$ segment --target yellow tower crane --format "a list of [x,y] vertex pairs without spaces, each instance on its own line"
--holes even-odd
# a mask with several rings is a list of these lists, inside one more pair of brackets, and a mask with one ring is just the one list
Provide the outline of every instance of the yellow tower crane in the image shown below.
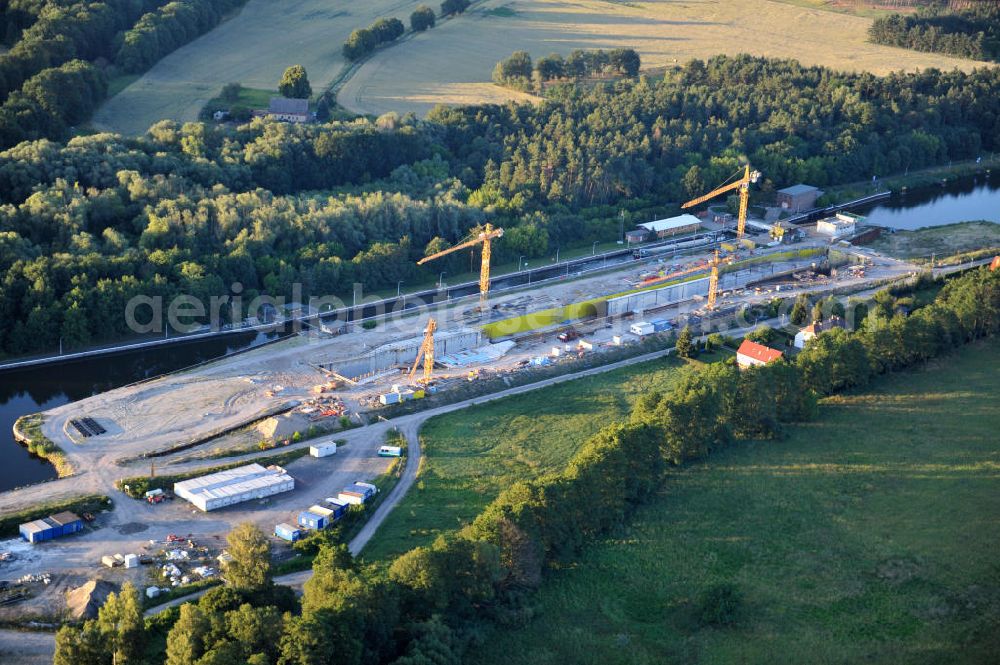
[[434,362],[434,340],[433,335],[436,329],[436,322],[433,318],[429,318],[428,323],[425,329],[425,336],[414,363],[409,373],[408,379],[412,383],[417,370],[423,360],[423,375],[422,382],[426,384],[431,380]]
[[711,266],[711,270],[707,304],[707,309],[710,310],[714,309],[717,295],[719,276],[719,266],[720,262],[718,250],[715,250],[714,257],[710,262]]
[[494,228],[491,224],[487,223],[480,232],[476,233],[472,238],[447,249],[423,258],[416,265],[420,265],[449,254],[482,243],[482,250],[480,280],[480,309],[482,313],[486,311],[487,298],[490,286],[490,268],[491,246],[492,240],[502,237],[504,233],[503,228]]
[[739,188],[740,202],[737,231],[737,242],[741,241],[744,235],[749,196],[749,186],[759,180],[761,173],[755,170],[751,170],[750,166],[746,164],[744,175],[737,181],[720,187],[704,195],[682,204],[681,209],[689,208],[711,199],[719,195]]

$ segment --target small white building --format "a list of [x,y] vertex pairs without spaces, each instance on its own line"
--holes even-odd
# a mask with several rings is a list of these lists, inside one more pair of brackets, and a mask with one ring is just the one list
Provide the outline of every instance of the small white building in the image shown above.
[[847,213],[838,213],[833,217],[827,218],[819,221],[816,226],[817,232],[826,235],[836,238],[852,235],[856,232],[857,224],[865,218]]
[[321,443],[310,446],[309,453],[312,457],[321,458],[333,455],[337,452],[337,443],[330,441],[332,442]]
[[641,337],[652,334],[656,331],[655,330],[652,324],[644,321],[632,323],[629,329],[631,333]]
[[295,481],[282,467],[276,466],[263,467],[259,464],[254,463],[243,466],[176,483],[173,488],[176,496],[187,500],[203,511],[209,511],[250,500],[263,498],[295,489]]
[[742,368],[764,365],[782,357],[782,352],[744,338],[737,352],[737,363]]
[[843,328],[845,327],[843,320],[838,317],[833,317],[825,322],[815,322],[802,328],[796,333],[793,344],[796,348],[803,349],[808,341],[816,337],[818,334],[836,327]]

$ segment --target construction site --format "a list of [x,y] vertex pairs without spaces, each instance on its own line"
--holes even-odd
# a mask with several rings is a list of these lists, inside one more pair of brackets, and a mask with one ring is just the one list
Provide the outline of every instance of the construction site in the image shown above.
[[[569,379],[582,358],[597,366],[603,354],[616,360],[670,345],[678,330],[689,325],[696,334],[746,330],[748,309],[777,297],[830,292],[844,297],[918,272],[917,266],[862,250],[810,223],[791,228],[747,220],[748,189],[758,176],[748,166],[740,179],[684,205],[691,208],[732,190],[740,193],[741,205],[735,224],[687,215],[644,225],[655,236],[638,245],[624,261],[566,273],[536,283],[494,288],[490,273],[491,243],[503,241],[503,229],[488,225],[466,241],[420,262],[425,263],[452,252],[472,248],[481,252],[479,292],[466,297],[414,304],[388,316],[359,321],[322,321],[295,335],[239,354],[51,409],[43,414],[42,433],[63,450],[74,471],[73,476],[5,493],[4,506],[12,511],[53,499],[93,492],[112,496],[115,505],[75,533],[38,545],[0,541],[2,576],[24,576],[40,609],[65,591],[95,577],[116,582],[131,579],[141,588],[167,589],[216,576],[225,558],[224,535],[236,522],[253,521],[280,543],[335,523],[350,504],[363,504],[378,491],[377,482],[401,460],[415,474],[401,448],[383,445],[392,430],[413,446],[422,420],[478,396],[468,388],[491,377],[501,379],[500,387],[526,384],[542,368],[564,365]],[[138,495],[123,484],[127,478],[178,477],[185,479]],[[301,451],[280,465],[268,463],[268,454]]]

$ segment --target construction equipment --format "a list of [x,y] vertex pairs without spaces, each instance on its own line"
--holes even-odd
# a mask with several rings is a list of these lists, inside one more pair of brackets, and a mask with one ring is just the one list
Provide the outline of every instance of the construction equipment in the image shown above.
[[739,180],[720,187],[700,197],[694,199],[683,204],[681,208],[686,209],[711,199],[719,195],[735,189],[739,189],[740,202],[737,231],[737,241],[742,240],[744,234],[749,197],[749,185],[758,181],[761,175],[759,171],[751,170],[749,163],[745,168],[744,174]]
[[433,334],[436,329],[436,322],[433,318],[429,318],[427,326],[425,330],[425,336],[413,365],[409,373],[409,381],[413,381],[418,367],[423,360],[423,375],[422,382],[426,384],[431,380],[434,362],[434,343]]
[[713,259],[711,261],[711,272],[709,286],[707,305],[707,309],[710,310],[714,309],[717,296],[717,292],[719,279],[719,271],[718,267],[720,262],[718,250],[715,250]]
[[447,249],[423,258],[416,265],[421,265],[438,258],[481,243],[482,247],[480,282],[480,312],[486,312],[487,297],[490,286],[490,268],[491,246],[492,240],[502,237],[504,233],[503,228],[495,228],[488,222],[479,233],[475,234],[472,238]]

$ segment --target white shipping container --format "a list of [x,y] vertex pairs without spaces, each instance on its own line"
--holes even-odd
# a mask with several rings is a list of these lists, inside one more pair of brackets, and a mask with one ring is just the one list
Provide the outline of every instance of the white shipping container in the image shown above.
[[654,331],[654,327],[648,322],[641,321],[633,324],[630,327],[630,332],[636,335],[641,336],[652,334]]
[[347,504],[360,505],[364,503],[364,496],[359,492],[342,492],[337,495],[339,500]]
[[139,557],[135,554],[126,554],[124,557],[124,567],[128,569],[135,568],[139,566]]
[[337,446],[336,442],[326,442],[328,443],[317,444],[310,447],[309,452],[312,457],[321,458],[335,454],[337,451]]

